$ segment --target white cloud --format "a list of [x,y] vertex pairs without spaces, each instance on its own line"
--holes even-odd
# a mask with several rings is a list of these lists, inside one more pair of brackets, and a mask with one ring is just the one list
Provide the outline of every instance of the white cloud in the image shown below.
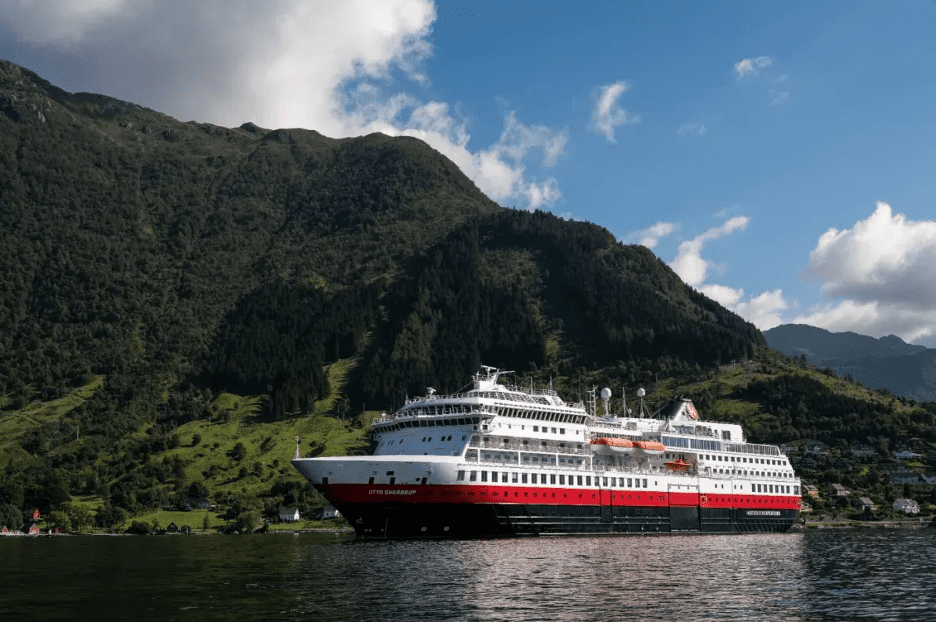
[[789,100],[790,94],[788,91],[776,92],[772,91],[773,98],[770,105],[772,106],[776,106],[785,104]]
[[344,0],[291,0],[259,6],[251,0],[205,0],[195,3],[179,0],[15,0],[0,7],[0,21],[12,24],[14,35],[36,44],[63,47],[90,77],[81,88],[133,101],[186,120],[195,119],[233,128],[249,120],[264,128],[295,127],[313,129],[332,137],[357,136],[375,131],[419,137],[455,161],[480,189],[496,201],[520,201],[531,207],[553,204],[561,194],[555,179],[536,180],[528,173],[529,159],[540,152],[542,166],[554,165],[567,144],[566,132],[519,122],[512,111],[506,116],[501,137],[490,147],[471,147],[467,123],[443,102],[425,101],[391,86],[405,81],[427,84],[426,66],[433,50],[429,39],[436,14],[432,0]]
[[[705,282],[714,263],[702,257],[702,252],[706,243],[746,228],[750,220],[747,216],[735,216],[727,220],[720,226],[711,228],[690,240],[683,241],[678,247],[676,257],[670,265],[685,282],[718,303],[756,325],[763,331],[783,323],[779,313],[788,307],[781,289],[763,292],[758,295],[745,300],[745,290],[725,285]],[[724,218],[725,210],[720,210],[719,216]]]
[[615,132],[617,127],[627,124],[639,123],[639,117],[631,115],[618,104],[619,99],[629,88],[629,83],[621,81],[599,87],[594,93],[594,105],[588,129],[602,135],[610,142],[615,142]]
[[682,136],[704,136],[708,131],[705,125],[689,124],[688,123],[682,125],[677,132]]
[[782,289],[775,289],[760,294],[745,302],[738,302],[729,308],[757,326],[761,330],[768,330],[785,322],[779,312],[786,310],[789,306],[784,298]]
[[732,308],[743,296],[744,292],[743,288],[735,289],[724,285],[712,284],[704,284],[699,287],[699,291],[720,304],[728,308]]
[[820,237],[816,247],[810,254],[808,267],[803,275],[806,280],[822,282],[822,294],[831,302],[803,315],[795,320],[833,330],[849,330],[875,336],[894,334],[911,341],[936,334],[936,221],[910,221],[902,214],[894,214],[888,204],[879,201],[873,214],[846,230],[830,229]]
[[9,20],[15,31],[19,32],[24,39],[32,43],[67,45],[81,40],[85,34],[110,18],[126,15],[129,11],[132,0],[98,0],[89,2],[85,0],[11,0],[10,6],[0,14]]
[[734,64],[734,69],[738,75],[738,80],[750,75],[758,75],[760,69],[771,66],[773,62],[772,58],[767,56],[761,56],[752,58],[746,58]]
[[623,237],[621,241],[625,243],[635,243],[651,249],[655,248],[661,238],[671,234],[676,231],[677,227],[676,223],[666,222],[659,222],[645,229],[630,232]]
[[750,220],[747,216],[734,216],[720,226],[709,229],[692,239],[682,242],[678,247],[676,257],[671,265],[675,272],[689,285],[698,288],[704,283],[708,271],[713,264],[702,258],[701,253],[703,248],[706,243],[729,234],[737,230],[745,230]]

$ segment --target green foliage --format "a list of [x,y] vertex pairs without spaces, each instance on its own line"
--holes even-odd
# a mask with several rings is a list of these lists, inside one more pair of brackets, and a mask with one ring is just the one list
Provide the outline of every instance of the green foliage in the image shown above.
[[259,510],[249,510],[239,513],[237,516],[237,522],[241,530],[248,533],[253,531],[262,525],[262,521]]
[[129,528],[127,528],[126,533],[141,535],[146,535],[150,533],[154,530],[154,524],[144,521],[133,520]]
[[0,502],[0,526],[5,526],[10,530],[17,530],[21,528],[23,524],[23,518],[22,513],[18,506],[13,505],[6,503]]
[[69,516],[66,512],[58,510],[50,512],[48,522],[53,526],[59,528],[63,531],[72,531],[72,523]]

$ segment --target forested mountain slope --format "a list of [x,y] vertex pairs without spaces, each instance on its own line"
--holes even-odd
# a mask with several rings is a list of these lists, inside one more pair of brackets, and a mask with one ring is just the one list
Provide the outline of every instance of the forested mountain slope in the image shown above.
[[[345,451],[354,433],[350,416],[364,409],[387,409],[431,385],[441,392],[458,390],[482,362],[572,389],[577,379],[635,384],[702,374],[732,360],[750,359],[765,342],[757,328],[690,288],[645,247],[621,245],[601,226],[497,206],[450,161],[419,140],[375,135],[335,140],[308,130],[265,130],[248,123],[236,129],[182,122],[142,107],[97,95],[65,93],[22,67],[0,63],[0,505],[51,504],[71,494],[93,494],[132,513],[173,502],[196,481],[280,499],[303,482],[288,466],[296,423],[317,437],[303,440],[318,451]],[[243,416],[252,440],[234,449],[237,431],[208,430]],[[318,419],[348,416],[335,425]]]

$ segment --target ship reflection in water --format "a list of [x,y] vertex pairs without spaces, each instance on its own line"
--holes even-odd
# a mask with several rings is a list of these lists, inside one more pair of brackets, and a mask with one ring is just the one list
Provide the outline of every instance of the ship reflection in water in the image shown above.
[[64,619],[73,620],[191,620],[201,622],[240,620],[302,621],[437,620],[792,620],[932,620],[936,611],[936,540],[932,529],[848,529],[779,534],[689,536],[555,537],[479,540],[356,541],[331,535],[0,538],[0,586],[0,620]]

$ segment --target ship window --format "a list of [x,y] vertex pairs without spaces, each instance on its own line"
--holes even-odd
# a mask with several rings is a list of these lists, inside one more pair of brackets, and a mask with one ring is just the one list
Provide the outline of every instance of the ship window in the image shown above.
[[559,484],[561,485],[565,485],[565,476],[564,474],[560,474],[559,477]]
[[648,488],[648,481],[647,479],[643,479],[643,488]]
[[477,472],[473,470],[471,471],[470,472],[470,481],[477,481]]
[[552,428],[551,429],[551,433],[555,434],[557,431],[558,430],[554,427]]
[[523,473],[522,475],[521,473],[521,482],[525,484],[528,483],[528,477],[527,473]]
[[566,432],[565,433],[565,428],[560,428],[559,431],[559,433],[564,435]]
[[[608,479],[607,477],[603,477],[602,480],[602,485],[606,487],[610,484],[608,484]],[[596,479],[596,485],[597,483],[597,477]]]
[[629,488],[633,487],[632,480],[632,478],[627,478],[627,487]]
[[582,486],[583,484],[583,476],[579,475],[577,477],[577,485]]
[[369,477],[368,484],[374,484],[375,478],[373,477]]
[[464,481],[465,477],[465,471],[463,470],[459,470],[457,474],[457,481]]
[[518,473],[514,472],[513,474],[512,472],[512,483],[518,483]]
[[556,484],[556,476],[555,474],[551,474],[550,477],[550,484]]
[[508,473],[506,472],[502,472],[501,477],[501,482],[503,483],[507,483],[508,481]]
[[533,430],[534,432],[538,432],[539,430],[539,426],[533,426]]
[[591,476],[586,476],[586,486],[591,486]]
[[621,479],[620,477],[618,483],[619,487],[624,487],[624,478],[622,477]]
[[798,496],[800,494],[799,487],[800,486],[793,486],[793,494]]
[[389,482],[390,485],[393,485],[395,482],[395,477],[390,477]]
[[481,471],[481,481],[483,482],[487,482],[487,471]]

